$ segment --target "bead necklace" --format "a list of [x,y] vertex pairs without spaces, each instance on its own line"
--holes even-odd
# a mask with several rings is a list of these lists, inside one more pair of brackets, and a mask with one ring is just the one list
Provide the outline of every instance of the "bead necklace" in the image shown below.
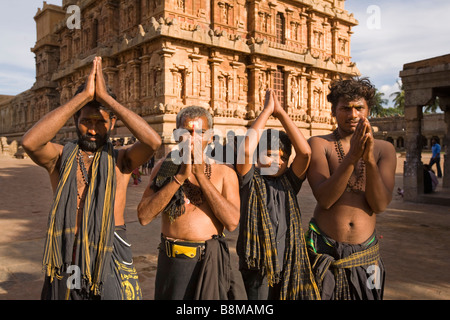
[[[193,204],[198,207],[199,206],[203,203],[203,193],[200,187],[193,184],[188,180],[190,179],[186,179],[183,184],[183,190],[185,194],[185,200],[186,204],[192,203]],[[205,164],[205,174],[210,181],[211,175],[211,165],[209,164]]]
[[[84,188],[83,195],[80,195],[80,194],[77,187],[77,196],[79,200],[79,204],[81,204],[84,202],[83,197],[86,193],[87,192],[87,188],[85,188],[89,185],[90,179],[88,172],[87,172],[83,158],[83,156],[80,150],[78,150],[77,157],[77,158],[84,182],[86,187]],[[78,204],[77,209],[78,210],[80,210],[80,206]]]
[[[346,191],[349,192],[356,192],[354,193],[362,192],[364,188],[365,167],[365,163],[362,159],[357,162],[360,162],[358,175],[357,173],[356,178],[356,179],[354,183],[353,184],[350,180],[347,182],[347,186]],[[338,129],[334,129],[333,133],[335,137],[335,143],[334,141],[336,151],[339,161],[339,163],[342,163],[343,159],[344,159],[345,155],[341,141],[341,138],[338,132]],[[353,174],[352,172],[352,176],[353,176],[356,170],[356,166]]]
[[89,185],[89,181],[90,179],[87,171],[85,165],[83,158],[83,156],[80,150],[78,150],[78,160],[81,171],[83,176],[83,180],[84,180],[86,185]]

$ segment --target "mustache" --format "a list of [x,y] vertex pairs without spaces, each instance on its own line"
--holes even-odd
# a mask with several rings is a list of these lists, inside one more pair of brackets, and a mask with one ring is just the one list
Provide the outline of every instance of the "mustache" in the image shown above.
[[93,135],[89,133],[88,133],[84,135],[81,135],[80,137],[81,139],[86,140],[92,138],[94,138],[98,140],[98,139],[102,138],[102,136],[98,134]]
[[[83,135],[79,135],[79,144],[82,150],[93,152],[95,152],[101,147],[105,144],[106,144],[109,138],[109,134],[104,135],[94,134],[96,135],[89,134],[85,134]],[[92,138],[96,139],[93,141],[89,140]]]

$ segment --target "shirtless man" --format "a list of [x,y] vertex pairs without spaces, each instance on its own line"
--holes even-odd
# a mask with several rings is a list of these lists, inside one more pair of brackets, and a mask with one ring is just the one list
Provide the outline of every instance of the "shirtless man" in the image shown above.
[[[93,62],[93,66],[86,82],[69,102],[53,110],[32,127],[24,136],[22,142],[24,149],[33,161],[48,171],[55,196],[54,202],[50,216],[48,233],[44,256],[44,264],[47,269],[46,279],[42,295],[42,299],[116,299],[141,297],[135,270],[128,277],[133,280],[122,282],[119,272],[125,264],[129,270],[133,269],[131,252],[125,236],[124,213],[127,186],[133,169],[148,161],[161,144],[160,136],[139,116],[116,101],[114,97],[108,93],[102,70],[102,62],[100,57],[96,57]],[[139,141],[130,147],[114,151],[108,137],[116,122],[116,115]],[[50,141],[73,115],[79,139],[64,146]],[[68,266],[77,266],[80,270],[81,279],[71,286],[67,280],[69,274]]]
[[[145,191],[138,207],[138,216],[141,224],[145,225],[152,221],[158,214],[162,213],[161,241],[155,287],[155,299],[228,299],[230,287],[221,288],[219,283],[230,284],[229,272],[225,271],[230,266],[228,249],[222,235],[224,230],[234,231],[239,222],[239,189],[236,173],[228,165],[213,163],[207,164],[204,151],[211,139],[212,117],[205,108],[192,106],[181,110],[177,115],[177,130],[185,132],[182,136],[184,144],[181,150],[183,158],[180,165],[175,164],[180,151],[173,151],[157,163],[151,174],[149,187]],[[205,270],[212,270],[213,276]],[[204,280],[205,275],[210,277]]]
[[[332,105],[332,114],[336,119],[338,127],[332,134],[313,137],[309,140],[312,152],[311,162],[307,176],[317,203],[310,226],[310,251],[313,255],[311,263],[316,265],[316,269],[323,267],[321,263],[327,257],[332,259],[330,269],[336,268],[339,279],[335,279],[331,270],[323,271],[326,275],[322,284],[322,299],[382,299],[384,279],[384,269],[378,250],[377,240],[375,235],[376,215],[384,211],[390,202],[395,181],[396,155],[393,145],[388,142],[374,139],[368,117],[370,108],[373,104],[375,89],[367,78],[336,81],[331,85],[328,100]],[[364,253],[364,259],[355,262],[355,252]],[[319,261],[314,262],[317,253],[323,253]]]

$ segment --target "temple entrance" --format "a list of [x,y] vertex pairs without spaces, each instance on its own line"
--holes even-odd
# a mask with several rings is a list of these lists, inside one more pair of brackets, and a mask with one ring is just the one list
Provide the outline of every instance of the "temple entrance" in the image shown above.
[[[400,74],[405,92],[405,111],[406,133],[405,145],[406,149],[406,160],[404,163],[404,199],[408,201],[419,202],[428,202],[438,204],[450,205],[450,157],[449,153],[450,147],[450,54],[442,56],[410,63],[406,64]],[[432,195],[424,194],[423,162],[421,158],[422,148],[426,146],[426,140],[424,146],[421,123],[423,118],[422,107],[428,105],[434,101],[437,97],[439,98],[440,108],[444,111],[446,127],[444,139],[440,141],[441,149],[440,164],[443,171],[443,176],[439,182],[443,188],[440,191]]]

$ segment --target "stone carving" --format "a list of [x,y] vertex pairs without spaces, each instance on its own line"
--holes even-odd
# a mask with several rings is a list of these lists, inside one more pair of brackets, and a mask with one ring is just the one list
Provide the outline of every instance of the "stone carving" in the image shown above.
[[[355,18],[344,9],[343,1],[335,2],[320,0],[288,3],[270,1],[250,2],[239,0],[220,0],[216,2],[185,0],[120,1],[100,0],[95,2],[73,1],[81,7],[84,30],[69,30],[64,23],[67,14],[60,6],[45,4],[36,19],[38,34],[36,45],[32,50],[36,56],[36,83],[27,94],[18,96],[8,103],[0,103],[0,133],[17,133],[18,137],[49,111],[70,99],[79,85],[85,81],[93,55],[103,56],[108,83],[121,103],[147,117],[164,114],[174,114],[184,106],[195,104],[211,109],[217,117],[241,119],[243,128],[249,119],[254,119],[263,108],[266,88],[275,88],[274,71],[282,70],[284,105],[292,118],[305,124],[332,125],[329,106],[325,98],[327,91],[326,81],[318,84],[317,77],[329,80],[339,73],[344,75],[359,74],[355,64],[350,61],[350,29],[357,24]],[[286,31],[283,44],[277,41],[276,15],[281,15]],[[42,28],[52,20],[58,21],[55,28]],[[76,133],[65,128],[64,137],[68,139]],[[333,42],[338,50],[334,53]]]

